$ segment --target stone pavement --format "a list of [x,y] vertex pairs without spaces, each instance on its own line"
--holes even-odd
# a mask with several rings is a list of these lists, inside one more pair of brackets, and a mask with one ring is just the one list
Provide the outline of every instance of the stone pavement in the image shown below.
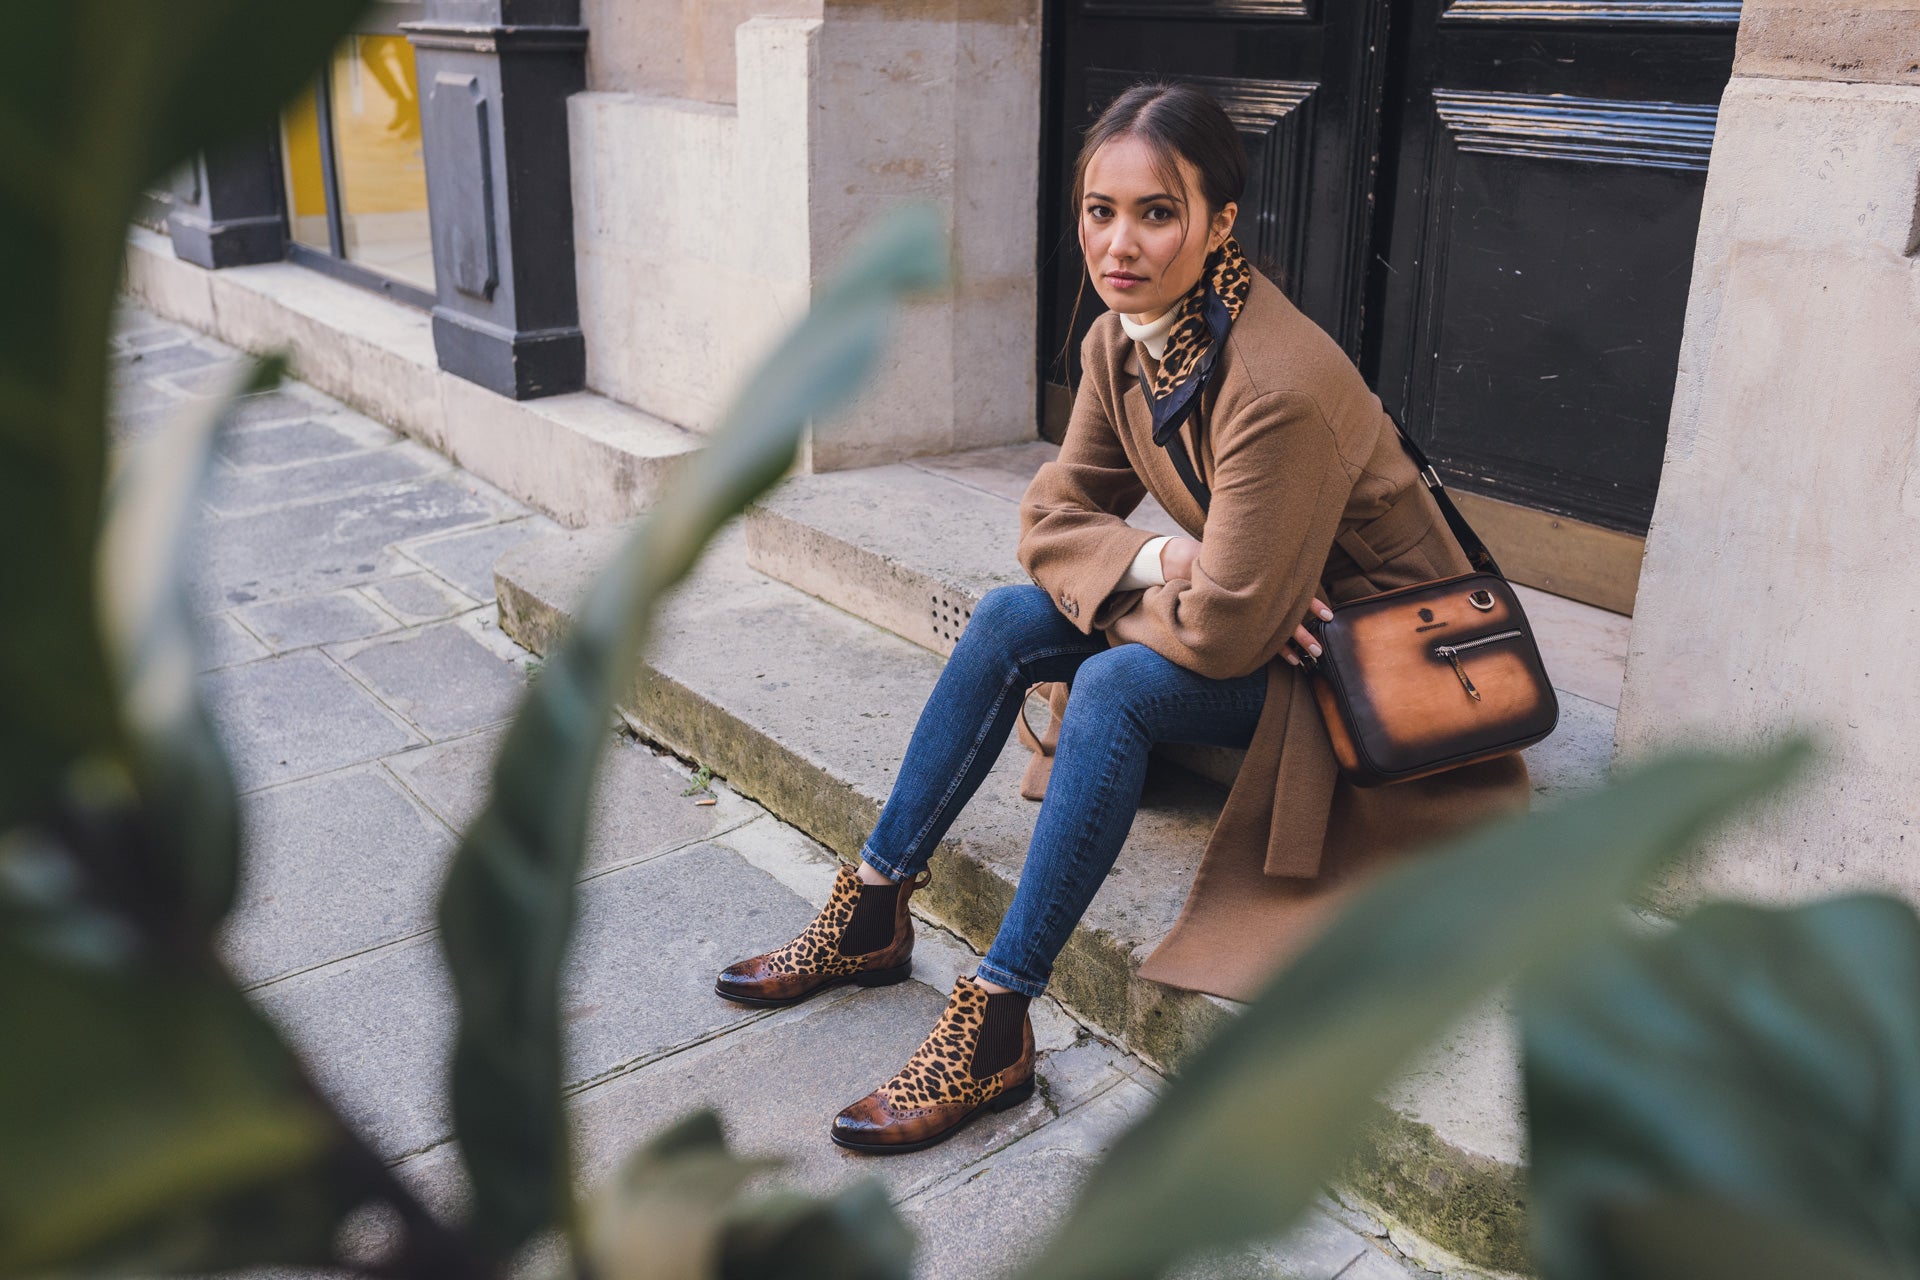
[[[557,526],[433,454],[298,383],[250,400],[218,454],[191,589],[205,624],[204,689],[233,756],[249,841],[243,896],[224,943],[236,974],[306,1055],[322,1085],[388,1159],[437,1202],[457,1202],[459,1181],[442,1081],[454,1014],[433,927],[434,895],[459,829],[479,806],[490,761],[527,680],[528,656],[497,632],[491,564],[504,549]],[[862,1158],[833,1147],[824,1136],[831,1114],[887,1077],[930,1029],[953,979],[977,958],[961,941],[922,922],[914,982],[875,991],[842,990],[791,1010],[744,1010],[711,994],[717,968],[792,937],[824,900],[836,866],[832,854],[717,782],[711,806],[688,797],[689,767],[617,735],[596,799],[575,954],[567,977],[568,1085],[584,1182],[600,1181],[647,1135],[695,1106],[717,1107],[740,1150],[783,1158],[795,1186],[822,1193],[861,1177],[879,1177],[920,1235],[919,1274],[931,1278],[993,1276],[1015,1263],[1065,1210],[1080,1180],[1163,1081],[1045,1000],[1034,1005],[1042,1087],[1028,1105],[977,1123],[949,1144],[900,1158]],[[150,431],[183,399],[214,384],[231,349],[129,308],[115,334],[116,437]],[[1330,1200],[1286,1240],[1195,1263],[1190,1275],[1375,1280],[1418,1275],[1372,1221]]]

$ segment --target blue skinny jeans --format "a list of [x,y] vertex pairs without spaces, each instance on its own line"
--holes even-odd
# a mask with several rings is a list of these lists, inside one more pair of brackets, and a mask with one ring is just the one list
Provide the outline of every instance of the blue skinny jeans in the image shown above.
[[978,605],[921,714],[881,818],[861,851],[867,863],[897,882],[921,871],[957,815],[978,788],[1006,743],[1030,685],[1044,681],[1069,681],[1072,692],[1058,738],[1052,774],[1012,904],[976,974],[981,978],[1036,998],[1044,992],[1055,959],[1118,856],[1139,805],[1152,744],[1170,742],[1243,747],[1250,741],[1265,698],[1265,671],[1225,681],[1202,678],[1138,643],[1108,647],[1103,634],[1082,635],[1036,585],[1014,585],[993,589]]

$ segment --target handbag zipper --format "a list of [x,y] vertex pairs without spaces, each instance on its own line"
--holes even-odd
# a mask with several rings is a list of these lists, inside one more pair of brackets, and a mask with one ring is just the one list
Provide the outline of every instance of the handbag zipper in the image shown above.
[[1522,637],[1525,632],[1515,629],[1480,637],[1454,645],[1441,644],[1434,647],[1434,654],[1448,660],[1467,693],[1476,701],[1482,700],[1479,692],[1467,674],[1459,658],[1461,653],[1489,644]]

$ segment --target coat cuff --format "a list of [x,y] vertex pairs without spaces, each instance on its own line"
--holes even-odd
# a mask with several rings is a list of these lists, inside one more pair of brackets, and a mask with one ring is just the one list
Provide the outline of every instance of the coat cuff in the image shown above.
[[1061,613],[1086,635],[1104,628],[1110,618],[1133,607],[1140,598],[1138,591],[1120,591],[1119,584],[1138,554],[1141,546],[1154,535],[1117,523],[1110,529],[1090,537],[1050,573],[1044,568],[1033,576],[1048,591]]

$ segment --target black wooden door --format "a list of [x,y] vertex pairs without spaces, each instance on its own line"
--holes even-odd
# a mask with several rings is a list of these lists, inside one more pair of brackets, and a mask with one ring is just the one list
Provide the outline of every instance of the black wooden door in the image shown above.
[[1481,494],[1632,534],[1646,532],[1659,477],[1716,105],[1730,73],[1738,0],[1653,0],[1571,3],[1561,0],[1419,0],[1396,8],[1392,81],[1385,115],[1376,264],[1370,279],[1362,368],[1452,482]]
[[1737,0],[1063,0],[1052,10],[1043,221],[1042,375],[1057,385],[1100,303],[1088,288],[1070,325],[1082,275],[1066,200],[1078,138],[1095,113],[1128,84],[1156,75],[1199,81],[1215,92],[1242,126],[1254,167],[1238,230],[1244,244],[1304,310],[1344,344],[1393,410],[1461,488],[1626,534],[1645,533],[1657,485],[1716,103],[1730,73]]
[[1103,306],[1088,285],[1074,314],[1084,277],[1068,203],[1073,163],[1083,132],[1100,110],[1129,85],[1152,76],[1194,81],[1213,91],[1241,128],[1250,159],[1249,183],[1235,230],[1247,252],[1312,317],[1359,355],[1366,257],[1372,220],[1373,169],[1384,63],[1382,29],[1388,0],[1065,0],[1052,11],[1043,212],[1043,376],[1056,385],[1077,374],[1078,342]]

